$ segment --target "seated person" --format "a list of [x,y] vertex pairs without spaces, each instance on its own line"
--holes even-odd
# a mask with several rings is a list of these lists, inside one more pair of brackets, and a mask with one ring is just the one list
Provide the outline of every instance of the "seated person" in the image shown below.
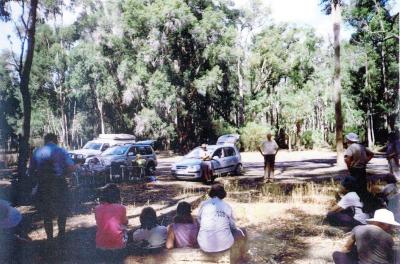
[[385,177],[384,181],[386,181],[387,185],[382,189],[381,193],[387,205],[387,209],[391,211],[394,215],[396,221],[400,223],[400,193],[396,184],[397,182],[396,178],[392,175]]
[[159,249],[164,247],[166,241],[167,233],[167,227],[158,225],[156,213],[154,209],[150,207],[145,207],[142,211],[140,215],[140,219],[141,227],[133,233],[132,238],[134,244],[139,247],[145,249]]
[[213,184],[209,192],[210,199],[207,200],[201,203],[198,215],[198,221],[200,225],[199,233],[197,239],[199,245],[202,250],[206,252],[221,252],[231,248],[234,244],[235,241],[237,241],[237,252],[230,252],[237,255],[241,258],[245,257],[247,253],[247,239],[244,231],[236,227],[231,206],[223,201],[226,196],[226,192],[221,184]]
[[356,226],[351,232],[352,234],[345,245],[342,252],[337,251],[333,253],[333,260],[336,264],[359,263],[388,263],[386,264],[394,263],[394,241],[392,235],[392,228],[400,226],[400,223],[396,222],[392,213],[386,209],[376,209],[373,219],[367,219],[368,225]]
[[191,248],[198,247],[197,242],[197,237],[199,229],[199,226],[196,219],[193,218],[191,214],[191,205],[186,202],[180,202],[177,207],[176,215],[174,219],[174,223],[169,225],[167,228],[167,236],[166,247],[167,249],[178,248],[190,247]]
[[135,161],[137,165],[137,166],[141,167],[145,167],[146,161],[141,155],[142,154],[137,154],[136,157]]
[[95,209],[95,216],[97,229],[96,234],[96,248],[107,250],[121,249],[126,247],[127,239],[127,234],[126,225],[128,224],[128,220],[125,206],[120,204],[120,191],[117,185],[113,184],[108,184],[101,188],[100,189],[101,192],[100,197],[100,204]]
[[352,228],[358,225],[366,224],[366,220],[370,216],[362,211],[363,205],[360,198],[356,192],[356,187],[357,181],[353,177],[349,176],[344,178],[344,179],[341,183],[342,188],[342,192],[345,193],[343,197],[340,200],[337,205],[330,209],[327,215],[327,219],[330,224],[334,226],[343,226]]
[[24,226],[22,215],[16,208],[12,207],[8,201],[0,199],[0,258],[0,263],[12,263],[13,259],[20,249],[18,246],[18,242],[27,242],[31,240],[27,234],[27,222]]

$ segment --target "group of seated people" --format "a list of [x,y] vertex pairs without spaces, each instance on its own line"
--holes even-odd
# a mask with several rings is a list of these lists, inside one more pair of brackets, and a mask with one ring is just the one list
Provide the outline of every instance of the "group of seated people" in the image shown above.
[[157,251],[163,248],[171,249],[174,248],[199,248],[205,252],[221,252],[233,248],[237,249],[237,254],[238,258],[245,257],[247,251],[246,246],[246,235],[244,231],[236,227],[231,206],[222,200],[226,197],[226,192],[221,184],[214,184],[209,191],[209,199],[201,203],[197,218],[192,216],[191,204],[184,202],[180,202],[177,207],[176,215],[173,220],[173,223],[166,227],[158,224],[156,212],[152,207],[147,207],[143,209],[140,215],[140,228],[134,231],[128,231],[127,228],[128,221],[126,209],[120,202],[120,191],[117,185],[113,184],[108,184],[101,189],[100,203],[95,210],[95,215],[97,227],[96,238],[96,248],[103,251],[123,249],[128,247],[149,251]]
[[400,227],[400,195],[395,177],[389,174],[381,180],[386,184],[382,189],[376,187],[374,192],[365,192],[361,191],[355,179],[350,176],[344,178],[341,182],[341,188],[339,192],[340,200],[329,211],[326,218],[329,224],[351,230],[351,235],[344,247],[342,252],[336,251],[333,255],[333,259],[335,264],[360,263],[393,263],[397,253],[393,248],[394,242],[392,235],[394,227]]

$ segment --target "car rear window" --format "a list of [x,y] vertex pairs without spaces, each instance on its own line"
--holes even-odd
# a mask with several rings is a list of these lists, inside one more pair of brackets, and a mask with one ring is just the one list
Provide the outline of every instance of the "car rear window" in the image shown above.
[[230,147],[226,148],[224,148],[225,155],[226,157],[231,156],[235,156],[235,154],[236,154],[234,149]]

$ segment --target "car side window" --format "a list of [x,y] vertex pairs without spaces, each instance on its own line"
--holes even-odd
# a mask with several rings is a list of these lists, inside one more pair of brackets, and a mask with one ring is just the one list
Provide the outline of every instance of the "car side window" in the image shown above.
[[128,156],[135,156],[136,154],[136,152],[135,147],[131,147],[128,152]]
[[221,148],[219,149],[218,149],[214,152],[213,157],[215,156],[219,156],[217,157],[222,158],[224,156],[223,153],[223,149]]
[[147,146],[145,147],[146,155],[152,155],[153,153],[152,148],[149,146]]
[[103,145],[101,149],[101,151],[104,151],[110,147],[111,146],[107,143],[103,144]]
[[224,148],[225,154],[225,156],[229,157],[231,156],[235,156],[235,150],[233,148],[229,147],[228,148]]
[[141,154],[142,155],[148,155],[146,152],[146,151],[145,147],[141,146],[139,147],[137,147],[137,152]]

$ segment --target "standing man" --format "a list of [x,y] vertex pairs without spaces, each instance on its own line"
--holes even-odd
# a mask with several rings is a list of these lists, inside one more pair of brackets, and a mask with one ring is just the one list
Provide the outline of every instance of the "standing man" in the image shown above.
[[212,163],[211,158],[208,152],[207,151],[207,144],[202,144],[200,147],[200,151],[199,155],[202,160],[201,167],[202,173],[203,171],[204,180],[207,182],[211,182],[212,180],[213,173],[212,170]]
[[346,135],[346,138],[348,146],[344,154],[345,162],[349,171],[350,175],[356,179],[359,190],[362,194],[367,192],[367,188],[366,169],[367,163],[374,157],[374,153],[364,146],[358,143],[360,138],[354,133],[350,133]]
[[274,171],[275,157],[279,149],[279,147],[276,142],[272,139],[272,135],[271,133],[267,133],[267,140],[263,141],[259,147],[259,152],[263,155],[264,159],[264,180],[268,182],[274,178]]
[[392,235],[392,227],[399,227],[400,225],[394,218],[393,213],[386,209],[380,209],[375,211],[374,217],[370,219],[367,219],[368,224],[356,226],[351,232],[351,236],[345,245],[342,252],[337,251],[333,253],[333,260],[335,264],[360,263],[395,263],[396,253],[393,247],[394,245],[394,241]]
[[75,168],[74,164],[65,149],[57,146],[58,142],[57,135],[50,133],[44,136],[44,146],[34,151],[33,155],[30,162],[29,171],[31,176],[36,180],[38,184],[36,205],[39,212],[44,220],[44,226],[48,240],[53,239],[53,226],[52,222],[53,218],[57,217],[58,225],[58,238],[63,239],[65,236],[65,228],[68,211],[68,186],[65,178],[71,174]]

